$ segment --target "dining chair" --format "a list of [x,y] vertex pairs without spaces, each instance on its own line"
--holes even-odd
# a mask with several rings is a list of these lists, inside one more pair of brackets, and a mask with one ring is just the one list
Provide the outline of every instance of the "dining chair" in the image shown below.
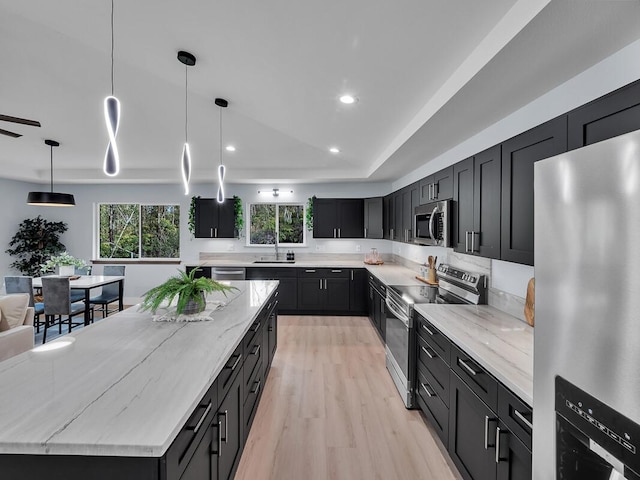
[[[72,303],[70,295],[70,280],[68,277],[46,276],[42,278],[42,287],[44,300],[44,310],[45,318],[44,327],[43,344],[46,342],[47,330],[57,323],[59,327],[59,333],[62,334],[62,326],[67,321],[69,334],[74,326],[84,325],[84,321],[74,323],[72,317],[77,315],[84,314],[86,307],[91,309],[90,315],[91,323],[93,320],[93,308],[81,302]],[[63,316],[67,317],[66,321]]]
[[44,313],[44,304],[41,302],[35,302],[33,286],[33,277],[27,276],[4,276],[5,289],[7,294],[20,293],[25,293],[29,294],[29,307],[34,307],[34,326],[39,334],[40,322],[40,315]]
[[[120,291],[118,282],[102,286],[102,293],[99,295],[90,299],[90,303],[92,306],[99,305],[96,309],[102,313],[102,319],[112,313],[118,311],[118,307],[111,309],[108,308],[109,304],[120,300]],[[116,266],[118,265],[106,265],[103,270],[103,276],[125,276],[125,265]]]
[[[71,288],[71,302],[73,303],[79,301],[83,301],[85,297],[84,290],[80,289],[75,289]],[[74,274],[77,275],[83,276],[87,275],[91,275],[92,267],[91,265],[87,265],[83,267],[74,267]]]

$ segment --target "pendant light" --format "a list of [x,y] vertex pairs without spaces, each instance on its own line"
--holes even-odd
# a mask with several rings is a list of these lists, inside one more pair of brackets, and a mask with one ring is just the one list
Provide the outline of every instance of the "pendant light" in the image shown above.
[[179,51],[177,57],[179,61],[185,65],[185,142],[183,148],[181,160],[182,176],[185,191],[185,195],[189,195],[189,184],[191,172],[191,161],[190,150],[188,142],[188,67],[196,65],[196,60],[195,56],[188,52],[184,51]]
[[111,95],[104,98],[104,116],[109,140],[104,158],[103,171],[108,176],[116,176],[119,172],[120,167],[119,154],[116,142],[116,137],[118,132],[120,117],[120,102],[114,95],[114,1],[111,0]]
[[220,150],[219,155],[218,178],[219,186],[217,194],[217,203],[224,203],[225,199],[224,184],[224,180],[226,169],[222,161],[223,155],[223,151],[222,144],[223,146],[222,127],[222,109],[226,108],[228,104],[227,100],[220,98],[215,98],[215,104],[220,107],[219,125],[220,135]]
[[75,206],[75,200],[72,194],[53,192],[53,147],[58,147],[60,144],[56,141],[47,139],[43,142],[50,147],[50,192],[29,192],[26,204],[40,206],[63,206],[67,207],[71,206]]

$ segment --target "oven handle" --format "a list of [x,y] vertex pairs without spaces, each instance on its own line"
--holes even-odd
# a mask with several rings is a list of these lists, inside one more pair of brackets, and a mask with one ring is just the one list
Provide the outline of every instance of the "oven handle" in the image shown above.
[[394,302],[387,296],[385,302],[387,307],[393,315],[395,315],[398,319],[404,323],[408,331],[409,327],[409,317],[402,312],[398,310]]
[[429,222],[429,232],[430,236],[434,241],[436,240],[434,236],[433,228],[434,226],[435,216],[438,211],[438,206],[435,206],[433,210],[430,217]]

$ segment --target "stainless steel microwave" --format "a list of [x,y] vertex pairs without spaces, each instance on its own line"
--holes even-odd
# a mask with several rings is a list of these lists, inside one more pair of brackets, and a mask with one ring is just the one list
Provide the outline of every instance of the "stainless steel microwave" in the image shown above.
[[451,211],[451,200],[447,200],[423,205],[415,207],[413,227],[414,234],[414,242],[421,245],[427,245],[447,247],[451,245],[450,225]]

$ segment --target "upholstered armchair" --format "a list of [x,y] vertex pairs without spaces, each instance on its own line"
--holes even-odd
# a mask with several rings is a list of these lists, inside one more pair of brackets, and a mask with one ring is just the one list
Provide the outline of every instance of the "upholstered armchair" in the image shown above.
[[34,348],[34,330],[33,326],[34,316],[34,308],[29,306],[29,294],[12,294],[0,298],[0,361],[4,360],[23,352]]

